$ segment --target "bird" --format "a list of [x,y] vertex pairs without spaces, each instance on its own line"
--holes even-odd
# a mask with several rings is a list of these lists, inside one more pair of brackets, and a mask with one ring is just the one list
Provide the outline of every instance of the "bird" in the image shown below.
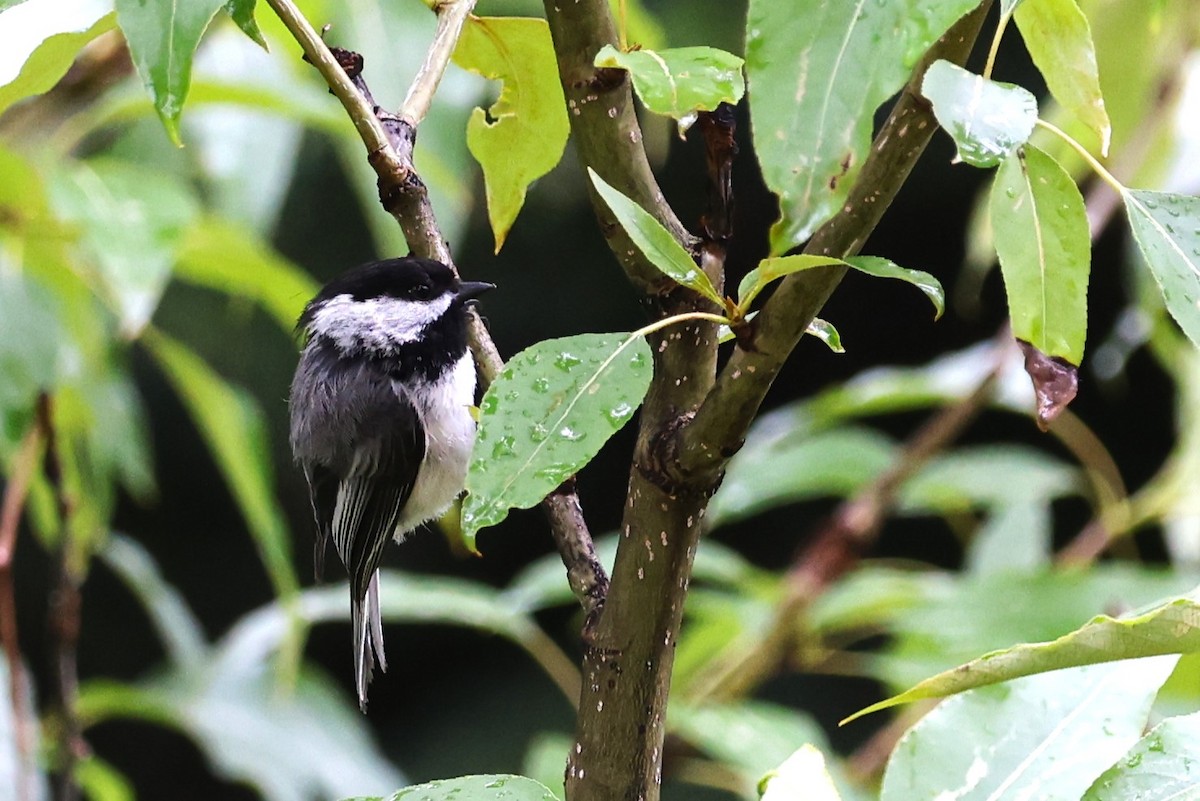
[[307,483],[315,522],[314,571],[320,580],[329,542],[349,573],[355,686],[361,711],[366,712],[367,690],[376,663],[386,672],[379,601],[379,564],[389,538],[399,542],[424,523],[439,518],[462,491],[476,428],[471,409],[475,399],[476,368],[468,346],[468,305],[493,284],[461,280],[445,263],[409,256],[370,262],[351,269],[328,283],[307,303],[296,325],[304,343],[289,393],[290,447]]

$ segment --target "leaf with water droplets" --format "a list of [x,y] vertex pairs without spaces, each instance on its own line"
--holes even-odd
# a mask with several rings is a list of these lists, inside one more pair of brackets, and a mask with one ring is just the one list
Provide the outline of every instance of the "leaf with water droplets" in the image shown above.
[[688,287],[710,299],[719,306],[723,306],[723,300],[707,276],[697,265],[691,256],[653,216],[634,201],[607,183],[589,166],[588,172],[594,186],[638,249],[656,268],[681,285]]
[[1117,801],[1121,799],[1136,799],[1140,801],[1194,801],[1200,797],[1200,712],[1166,719],[1138,741],[1128,752],[1092,784],[1082,801]]
[[974,166],[983,168],[996,166],[1029,139],[1038,115],[1037,100],[1031,93],[1020,86],[988,80],[947,61],[938,59],[928,68],[923,80],[921,93],[932,103],[934,113],[939,123],[955,141],[960,159]]
[[726,51],[704,46],[666,49],[658,51],[643,49],[622,52],[606,44],[596,55],[594,62],[596,67],[621,69],[629,72],[635,89],[646,108],[655,113],[680,119],[699,110],[713,110],[722,102],[737,104],[745,92],[742,74],[743,59]]
[[869,152],[875,110],[906,83],[916,62],[954,22],[978,5],[978,0],[846,0],[842,2],[782,2],[778,0],[750,0],[747,13],[745,54],[748,91],[753,99],[751,133],[765,183],[779,197],[781,217],[770,232],[770,252],[778,255],[807,240],[820,225],[841,210]]
[[1090,238],[1084,202],[1073,180],[1052,157],[1028,145],[998,168],[990,195],[989,212],[1007,296],[1014,337],[1030,344],[1043,354],[1078,366],[1083,359],[1087,324],[1087,290],[1090,268]]
[[1136,190],[1125,190],[1123,197],[1132,230],[1142,254],[1161,290],[1168,310],[1195,345],[1200,346],[1200,197]]
[[630,419],[646,393],[652,373],[652,356],[643,336],[624,333],[579,335],[540,342],[514,356],[489,388],[480,405],[479,429],[466,480],[467,495],[462,510],[463,534],[470,547],[478,530],[502,522],[511,508],[531,508],[591,460],[605,442]]

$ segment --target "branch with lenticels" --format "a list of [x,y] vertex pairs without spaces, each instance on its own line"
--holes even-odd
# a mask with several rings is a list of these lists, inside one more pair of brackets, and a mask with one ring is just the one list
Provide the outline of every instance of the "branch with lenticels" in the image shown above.
[[[436,220],[425,185],[413,167],[412,156],[417,127],[424,116],[475,0],[447,0],[432,5],[438,16],[438,27],[426,58],[398,115],[377,106],[362,76],[363,56],[351,51],[330,47],[290,0],[266,0],[302,48],[306,59],[315,66],[345,109],[366,147],[368,161],[377,174],[381,205],[397,220],[413,254],[445,263],[457,272],[449,247]],[[569,482],[541,502],[567,572],[571,587],[589,617],[603,604],[609,581],[595,553],[573,482]],[[472,310],[469,325],[470,342],[484,387],[491,383],[504,363],[479,315]]]

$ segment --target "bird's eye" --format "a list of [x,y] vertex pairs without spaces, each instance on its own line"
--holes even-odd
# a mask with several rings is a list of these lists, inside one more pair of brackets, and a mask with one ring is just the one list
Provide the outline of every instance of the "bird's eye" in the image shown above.
[[417,300],[427,300],[431,298],[433,294],[432,287],[427,284],[421,283],[423,284],[418,284],[411,289],[411,296]]

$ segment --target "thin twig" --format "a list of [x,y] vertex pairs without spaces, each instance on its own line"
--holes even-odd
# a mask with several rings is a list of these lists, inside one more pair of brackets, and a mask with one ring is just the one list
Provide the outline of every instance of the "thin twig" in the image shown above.
[[[363,64],[359,57],[354,76],[349,74],[291,0],[267,0],[270,5],[301,46],[308,61],[316,67],[355,124],[367,150],[368,161],[377,173],[382,206],[397,220],[412,251],[419,256],[435,259],[457,271],[448,245],[437,222],[426,188],[411,162],[415,130],[413,121],[390,114],[376,106],[360,73]],[[461,0],[454,3],[432,4],[439,13],[439,33],[431,48],[439,55],[430,54],[409,91],[414,107],[403,112],[420,120],[438,80],[452,51],[462,26],[442,14],[468,14],[473,3]],[[551,533],[565,561],[572,554],[592,550],[592,539],[581,512],[577,493],[555,492],[541,503],[551,524]],[[503,367],[503,360],[477,312],[470,311],[469,335],[483,387],[488,386]],[[596,560],[590,584],[576,584],[580,602],[589,611],[595,608],[597,591],[607,590],[608,578]]]
[[71,534],[71,524],[76,504],[65,486],[53,418],[52,402],[50,396],[42,395],[37,406],[38,421],[45,438],[45,472],[53,489],[58,515],[59,537],[56,586],[51,594],[48,620],[54,657],[56,688],[60,709],[56,770],[55,797],[57,801],[77,801],[82,794],[74,771],[78,762],[88,754],[78,710],[78,670],[77,651],[81,625],[82,603],[80,588],[82,578]]
[[35,796],[35,773],[33,769],[34,743],[33,715],[28,703],[30,695],[27,676],[24,669],[18,636],[13,565],[19,523],[44,437],[39,419],[23,439],[10,469],[0,509],[0,637],[3,641],[5,657],[8,666],[10,699],[17,756],[16,798],[20,801],[31,801]]
[[424,119],[432,103],[433,98],[456,47],[466,20],[474,8],[476,0],[444,0],[433,5],[439,22],[433,40],[400,108],[398,116],[415,128]]

